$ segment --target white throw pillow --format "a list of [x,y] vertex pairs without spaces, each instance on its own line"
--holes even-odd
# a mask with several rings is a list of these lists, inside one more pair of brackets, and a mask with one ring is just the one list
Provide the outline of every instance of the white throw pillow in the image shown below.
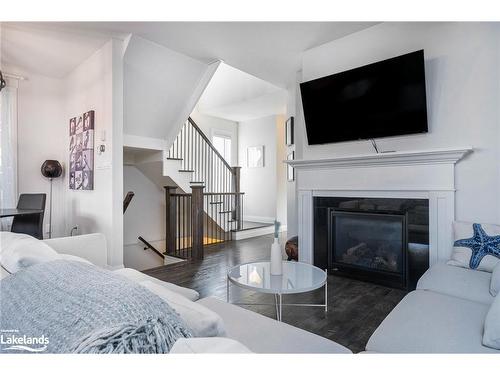
[[0,232],[0,263],[9,273],[14,273],[22,269],[40,263],[60,259],[60,257],[58,253],[42,241],[28,235],[9,232]]
[[235,340],[227,338],[212,337],[210,338],[179,338],[172,347],[169,353],[172,354],[187,354],[210,353],[238,354],[247,353],[252,353],[246,346]]
[[482,341],[483,345],[496,349],[500,349],[500,295],[495,297],[495,298],[487,314],[484,326],[483,340]]
[[223,321],[219,315],[213,311],[195,302],[193,302],[179,294],[174,292],[151,281],[147,280],[138,283],[146,288],[168,303],[180,316],[191,329],[195,337],[201,337],[224,336],[225,332]]
[[500,263],[498,263],[495,267],[492,274],[490,285],[490,294],[493,296],[497,296],[500,292]]
[[[473,252],[471,248],[463,244],[464,240],[473,238],[475,234],[485,234],[490,237],[496,236],[500,236],[500,226],[491,224],[477,224],[465,222],[453,222],[454,238],[454,246],[451,259],[448,263],[450,265],[466,268],[470,268],[482,271],[492,272],[494,268],[500,261],[499,257],[489,254],[484,255],[479,263],[472,261],[472,268],[471,265],[471,259]],[[496,247],[500,250],[500,244],[496,244]]]

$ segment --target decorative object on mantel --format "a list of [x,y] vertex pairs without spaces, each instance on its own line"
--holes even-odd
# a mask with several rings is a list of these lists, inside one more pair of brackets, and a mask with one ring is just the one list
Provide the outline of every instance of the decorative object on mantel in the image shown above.
[[79,116],[70,119],[70,143],[69,147],[70,155],[69,188],[73,190],[94,190],[94,122],[95,112],[91,110]]
[[298,261],[298,236],[295,236],[286,241],[285,250],[288,257],[287,261],[289,261],[293,260]]
[[282,260],[281,247],[279,243],[279,232],[280,224],[277,220],[274,223],[275,230],[274,228],[274,241],[271,248],[270,271],[271,275],[282,275]]
[[56,160],[46,160],[41,167],[41,172],[43,176],[49,179],[50,183],[50,193],[49,224],[49,238],[51,238],[52,226],[51,227],[52,217],[52,191],[53,179],[61,176],[63,170],[61,164]]
[[286,145],[288,145],[289,146],[294,144],[294,117],[292,116],[286,121],[285,126],[285,133]]
[[254,146],[248,147],[247,152],[247,167],[250,168],[260,168],[264,167],[264,147],[263,145],[261,146]]
[[[294,167],[289,164],[287,164],[287,178],[290,182],[295,180],[295,176]],[[293,151],[287,155],[287,160],[294,160],[295,152]]]

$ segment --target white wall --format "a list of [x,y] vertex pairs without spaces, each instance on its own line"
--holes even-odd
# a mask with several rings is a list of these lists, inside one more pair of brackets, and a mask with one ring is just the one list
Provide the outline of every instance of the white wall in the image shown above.
[[[67,90],[66,107],[67,119],[90,110],[95,112],[94,190],[84,191],[68,190],[66,226],[70,229],[73,225],[78,225],[80,233],[102,232],[106,235],[108,250],[108,264],[115,268],[123,265],[123,219],[122,210],[123,188],[123,143],[122,139],[123,131],[122,104],[123,106],[122,75],[121,45],[118,41],[110,40],[66,77]],[[99,155],[96,150],[101,143],[105,144],[106,150],[103,154]],[[102,142],[101,137],[105,134],[106,141]],[[66,136],[62,136],[68,148]]]
[[[244,217],[251,221],[256,221],[263,220],[272,221],[276,215],[277,177],[276,160],[276,147],[277,141],[275,121],[275,116],[269,116],[260,119],[247,121],[239,123],[238,132],[238,149],[241,168],[241,191],[245,193],[244,198]],[[264,146],[264,168],[247,168],[247,149],[251,146]]]
[[283,161],[286,160],[287,151],[287,147],[285,143],[285,123],[286,119],[285,115],[279,115],[275,117],[276,141],[276,190],[276,219],[283,225],[282,229],[286,230],[287,220],[287,168]]
[[[67,133],[66,118],[64,111],[65,95],[65,80],[38,75],[12,66],[4,66],[6,71],[12,71],[30,78],[19,82],[18,95],[18,193],[47,193],[46,205],[47,209],[44,218],[44,235],[48,236],[49,210],[50,202],[49,191],[50,187],[49,180],[43,177],[40,170],[42,163],[48,159],[60,160],[64,170],[66,164],[65,147],[61,135]],[[52,233],[53,237],[68,235],[64,222],[65,208],[66,172],[61,177],[53,181],[53,212]]]
[[[295,159],[301,159],[302,157],[301,153],[302,149],[301,144],[301,139],[297,137],[298,132],[297,129],[298,128],[297,123],[301,121],[300,116],[302,116],[302,107],[295,104],[301,99],[296,97],[299,95],[299,82],[301,81],[302,73],[301,71],[296,74],[296,83],[291,86],[287,89],[288,95],[286,115],[286,118],[294,117],[294,127],[293,131],[294,135],[294,145],[287,146],[286,153],[294,152]],[[298,235],[297,207],[296,200],[296,181],[287,181],[286,184],[287,218],[287,234],[288,238]]]
[[215,117],[236,121],[246,121],[261,118],[272,115],[284,113],[286,98],[286,91],[281,88],[261,79],[226,64],[221,63],[198,101],[198,107],[203,114]]
[[[54,181],[53,237],[68,236],[73,226],[78,226],[80,234],[99,232],[105,233],[109,250],[108,264],[113,267],[120,267],[123,262],[123,232],[122,221],[123,177],[122,144],[123,124],[122,113],[123,109],[121,41],[111,40],[102,47],[69,74],[61,79],[46,77],[15,67],[9,67],[9,70],[26,75],[28,79],[21,82],[19,89],[18,116],[18,169],[19,193],[28,192],[49,192],[49,183],[41,176],[40,167],[45,159],[55,159],[60,161],[64,170],[62,177]],[[101,155],[94,153],[94,191],[73,191],[69,189],[67,168],[69,164],[69,119],[89,110],[95,110],[95,149],[101,143],[100,139],[103,129],[106,134],[106,152]],[[48,200],[45,223],[48,223]]]
[[207,137],[212,141],[212,139],[214,132],[219,132],[227,135],[231,137],[231,160],[227,162],[232,166],[239,166],[238,159],[238,123],[236,122],[216,117],[206,115],[199,112],[196,107],[191,116],[191,117]]
[[164,239],[165,235],[165,192],[134,166],[124,166],[123,172],[124,188],[124,192],[133,191],[135,194],[127,210],[124,215],[124,245],[136,244],[140,235],[148,241],[155,241]]
[[[302,80],[306,81],[424,48],[426,76],[429,134],[376,140],[381,150],[412,150],[473,145],[476,151],[456,165],[456,218],[460,220],[500,223],[500,192],[499,115],[499,101],[500,25],[491,23],[383,23],[307,51],[303,54]],[[300,97],[297,101],[296,127],[297,155],[305,159],[327,158],[331,156],[372,152],[370,142],[360,141],[308,147],[305,132]],[[289,211],[294,210],[295,201],[289,201]]]
[[[184,121],[192,110],[208,82],[203,82],[205,73],[210,70],[209,65],[137,36],[132,36],[128,44],[124,57],[124,80],[125,90],[124,105],[125,117],[124,130],[126,134],[165,139],[172,141],[176,136]],[[179,119],[189,105],[184,119]],[[211,71],[210,76],[215,72],[216,66]]]

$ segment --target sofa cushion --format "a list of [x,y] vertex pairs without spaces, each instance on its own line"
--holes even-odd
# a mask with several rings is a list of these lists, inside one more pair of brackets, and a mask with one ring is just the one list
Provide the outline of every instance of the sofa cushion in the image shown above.
[[489,310],[484,325],[483,344],[488,347],[500,350],[500,295],[496,297]]
[[485,272],[448,265],[444,263],[437,263],[427,270],[417,283],[417,289],[422,290],[428,290],[477,302],[487,304],[491,304],[494,298],[490,293],[490,282],[492,274],[488,272]]
[[447,264],[460,267],[476,269],[482,271],[492,272],[496,264],[500,262],[500,226],[491,224],[482,224],[457,221],[453,223],[454,239],[454,246],[451,259]]
[[394,309],[379,326],[370,338],[365,350],[386,353],[498,353],[498,351],[482,345],[483,327],[489,306],[487,305],[429,291],[417,290],[408,294]]
[[72,261],[76,261],[88,264],[94,264],[88,260],[78,256],[67,254],[59,254],[60,259]]
[[188,354],[209,353],[240,354],[245,353],[247,354],[252,352],[242,344],[235,340],[221,337],[212,337],[208,338],[181,338],[176,341],[169,353],[172,354]]
[[492,273],[490,287],[490,294],[493,296],[497,296],[500,292],[500,263],[496,265],[496,266]]
[[222,301],[212,297],[201,299],[197,302],[214,311],[220,315],[224,321],[226,333],[226,337],[239,341],[253,352],[258,353],[351,353],[350,350],[343,346],[325,338],[303,330],[231,304]]
[[131,268],[124,268],[112,271],[123,276],[131,280],[139,283],[142,281],[148,280],[166,288],[172,291],[180,294],[192,301],[195,301],[199,299],[199,293],[195,290],[182,287],[176,285],[168,282],[162,281]]
[[39,263],[60,259],[60,257],[58,253],[42,241],[28,235],[2,231],[0,234],[0,263],[8,272],[13,273]]
[[189,327],[195,337],[203,337],[224,336],[225,333],[223,320],[217,313],[203,306],[188,299],[181,295],[155,283],[149,280],[145,280],[138,283],[165,301],[179,314],[182,319]]

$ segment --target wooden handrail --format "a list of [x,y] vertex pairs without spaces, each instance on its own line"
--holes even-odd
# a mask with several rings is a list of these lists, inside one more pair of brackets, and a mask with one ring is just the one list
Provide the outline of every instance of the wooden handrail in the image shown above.
[[204,134],[191,117],[188,117],[188,121],[193,127],[200,135],[202,138],[208,145],[211,149],[221,160],[226,167],[233,173],[233,169],[227,162],[224,158],[218,151],[205,134]]
[[143,242],[146,247],[145,250],[148,248],[150,249],[159,256],[163,259],[165,258],[164,254],[163,254],[153,246],[150,243],[140,236],[137,238],[142,242]]

